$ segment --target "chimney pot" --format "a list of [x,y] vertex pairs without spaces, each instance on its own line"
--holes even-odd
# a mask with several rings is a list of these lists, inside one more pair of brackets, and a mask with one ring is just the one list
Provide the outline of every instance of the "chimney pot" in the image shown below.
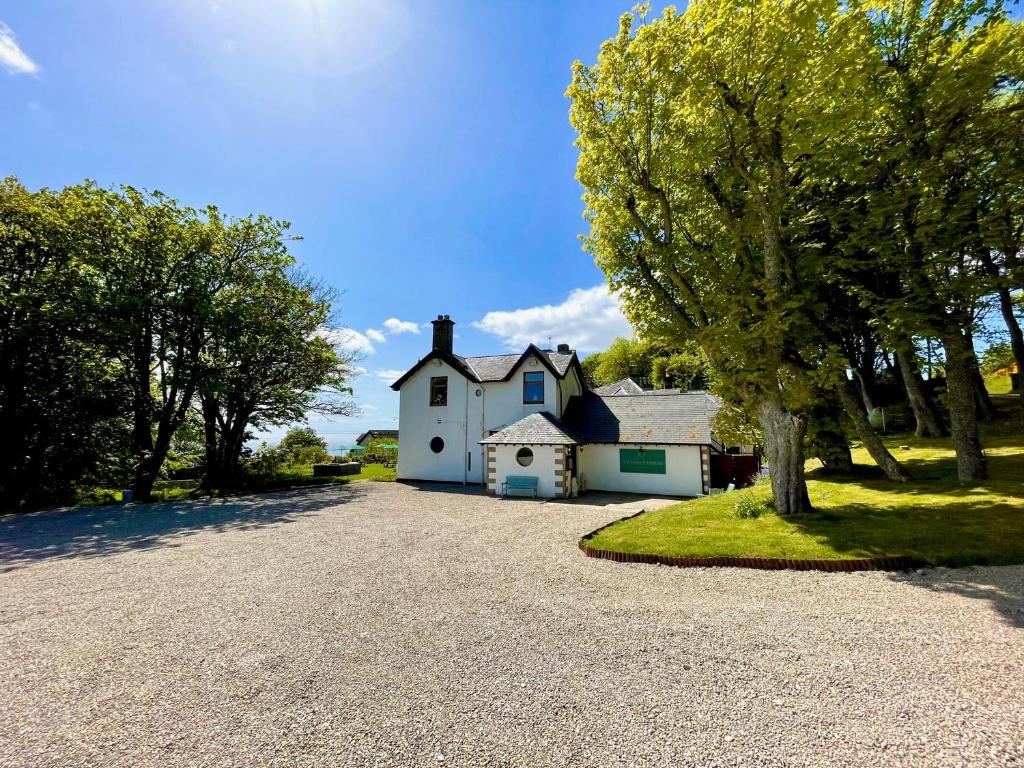
[[564,343],[557,344],[557,352],[564,354],[570,354],[572,350],[569,345]]

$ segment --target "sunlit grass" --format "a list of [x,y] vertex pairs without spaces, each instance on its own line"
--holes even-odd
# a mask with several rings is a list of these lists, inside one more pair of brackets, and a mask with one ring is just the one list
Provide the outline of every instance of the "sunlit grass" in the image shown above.
[[824,475],[817,461],[808,462],[810,499],[817,511],[807,515],[783,517],[772,514],[754,519],[736,519],[734,507],[741,493],[768,499],[771,490],[765,486],[689,501],[624,521],[607,528],[588,542],[594,548],[675,556],[741,556],[798,559],[841,559],[888,556],[906,556],[932,564],[956,565],[1024,563],[1024,434],[1015,414],[989,430],[983,442],[989,461],[990,479],[966,489],[957,483],[955,456],[948,439],[928,440],[905,436],[886,437],[888,446],[914,475],[914,482],[904,485],[892,484],[881,476],[861,447],[854,450],[856,473],[843,478]]
[[993,376],[985,379],[986,388],[990,394],[1007,394],[1011,392],[1011,383],[1009,375],[1005,375]]

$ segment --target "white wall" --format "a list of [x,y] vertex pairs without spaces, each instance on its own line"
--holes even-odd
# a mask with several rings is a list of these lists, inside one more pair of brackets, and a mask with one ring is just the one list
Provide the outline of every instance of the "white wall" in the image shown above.
[[[432,360],[403,384],[400,391],[399,450],[398,477],[402,479],[439,480],[457,482],[483,483],[486,464],[486,450],[478,442],[497,430],[514,423],[532,413],[547,411],[559,418],[570,396],[582,390],[574,369],[561,382],[536,357],[530,356],[514,372],[508,381],[480,383],[470,382],[461,374],[440,360]],[[544,404],[523,404],[523,374],[528,371],[544,371],[545,391]],[[429,406],[430,377],[448,376],[448,405],[444,407]],[[432,453],[428,444],[435,435],[445,440],[445,448],[440,455]],[[465,469],[467,452],[472,454],[469,471]]]
[[664,450],[666,455],[666,474],[623,473],[619,471],[619,448],[636,449],[640,445],[582,445],[579,452],[580,471],[584,476],[586,490],[599,490],[681,496],[698,496],[703,494],[700,446],[679,446],[643,445],[644,450]]
[[[459,372],[440,360],[432,360],[402,385],[400,393],[399,448],[398,477],[402,479],[479,483],[483,481],[484,461],[478,435],[483,397],[476,397],[475,392],[481,385],[470,382]],[[448,376],[448,397],[446,406],[431,406],[429,398],[430,379],[437,376]],[[434,436],[441,437],[445,444],[441,453],[435,455],[430,448],[430,442]],[[473,455],[467,470],[467,452]],[[471,426],[467,434],[467,423]]]
[[[478,440],[487,436],[491,430],[496,430],[516,422],[530,414],[545,411],[559,416],[558,407],[559,395],[556,377],[532,355],[514,372],[508,381],[488,382],[483,384],[485,391],[484,400],[485,414],[484,433]],[[544,374],[544,404],[523,404],[523,373],[541,370]]]
[[553,498],[563,495],[555,486],[557,472],[562,467],[555,464],[556,455],[561,455],[555,446],[543,445],[524,446],[533,450],[534,458],[530,466],[524,467],[517,462],[515,457],[522,445],[495,445],[496,493],[501,494],[501,486],[507,475],[533,476],[538,478],[538,497]]

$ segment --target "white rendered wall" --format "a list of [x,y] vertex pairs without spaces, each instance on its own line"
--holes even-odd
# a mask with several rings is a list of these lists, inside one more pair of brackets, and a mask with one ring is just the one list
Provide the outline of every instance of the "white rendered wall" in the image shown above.
[[[483,397],[477,397],[474,392],[481,386],[470,382],[459,372],[440,360],[432,360],[403,384],[400,393],[399,450],[398,475],[399,479],[481,483],[483,478],[483,464],[481,446],[477,443]],[[439,376],[448,376],[447,406],[431,406],[429,402],[430,378]],[[441,437],[445,444],[442,453],[434,454],[429,446],[434,436]],[[467,453],[473,455],[467,462]]]
[[562,467],[556,464],[555,457],[562,455],[555,446],[545,445],[535,445],[527,446],[534,454],[533,462],[527,467],[521,466],[515,459],[516,454],[524,445],[495,445],[495,492],[501,494],[501,486],[507,475],[538,477],[538,497],[553,498],[562,496],[561,490],[556,487],[556,478]]
[[[432,360],[403,384],[400,391],[399,452],[398,475],[400,479],[412,479],[483,483],[487,452],[478,442],[495,431],[514,423],[530,414],[546,411],[560,418],[570,396],[581,393],[580,383],[573,368],[561,382],[536,357],[531,356],[516,369],[508,381],[479,383],[471,382],[442,361]],[[544,397],[543,404],[523,404],[523,374],[529,371],[544,371]],[[448,406],[429,406],[430,377],[448,376]],[[445,448],[440,455],[430,452],[429,443],[435,435],[445,440]],[[472,455],[467,463],[467,453]]]
[[619,448],[638,449],[640,445],[586,445],[579,448],[580,470],[584,477],[586,490],[600,490],[678,496],[698,496],[703,494],[700,448],[696,446],[678,446],[644,445],[645,450],[665,450],[666,474],[626,473],[620,472]]
[[[485,391],[485,414],[484,433],[478,440],[487,436],[491,430],[497,430],[520,420],[529,414],[546,411],[556,416],[560,415],[558,408],[559,394],[556,377],[535,358],[531,356],[518,368],[512,374],[508,381],[488,382],[481,385]],[[523,404],[523,373],[541,370],[544,374],[544,402],[540,404]]]

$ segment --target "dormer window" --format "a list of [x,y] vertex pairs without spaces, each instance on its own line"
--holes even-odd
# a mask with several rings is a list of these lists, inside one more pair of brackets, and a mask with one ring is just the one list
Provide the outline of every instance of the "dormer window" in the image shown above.
[[448,380],[446,375],[441,377],[432,377],[430,381],[430,406],[447,406]]
[[523,404],[544,404],[544,371],[538,371],[536,372],[525,372],[523,375]]

